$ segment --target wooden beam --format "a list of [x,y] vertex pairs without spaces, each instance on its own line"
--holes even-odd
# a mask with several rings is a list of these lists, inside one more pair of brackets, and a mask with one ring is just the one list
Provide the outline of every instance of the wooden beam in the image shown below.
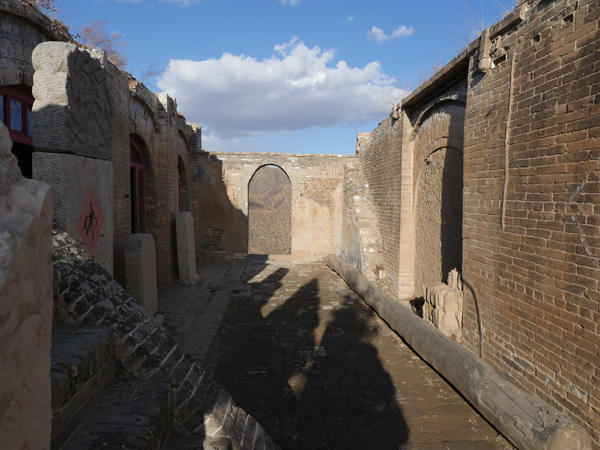
[[490,366],[465,348],[451,340],[415,314],[407,303],[396,299],[382,292],[362,275],[352,266],[336,256],[330,254],[326,259],[327,265],[341,276],[351,288],[397,332],[420,357],[428,363],[460,392],[491,424],[520,450],[592,450],[591,437],[586,431],[567,416],[532,394],[522,389],[504,378]]

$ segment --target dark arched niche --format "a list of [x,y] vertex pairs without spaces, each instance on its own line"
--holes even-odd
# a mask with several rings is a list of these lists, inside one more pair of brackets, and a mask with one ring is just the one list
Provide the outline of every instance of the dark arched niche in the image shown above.
[[462,264],[462,201],[463,179],[463,154],[454,148],[444,147],[433,152],[425,158],[417,174],[415,197],[415,231],[416,237],[415,288],[417,296],[424,296],[424,285],[445,281],[448,274],[454,268],[461,270]]
[[266,165],[257,169],[250,180],[248,187],[248,220],[249,224],[248,243],[248,254],[291,254],[291,228],[292,224],[291,215],[291,182],[285,171],[278,166]]

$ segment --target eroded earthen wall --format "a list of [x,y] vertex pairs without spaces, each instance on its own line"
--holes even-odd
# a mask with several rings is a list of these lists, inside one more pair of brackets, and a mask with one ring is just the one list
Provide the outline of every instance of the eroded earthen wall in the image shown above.
[[[529,390],[574,418],[591,432],[598,444],[600,429],[600,290],[600,51],[600,5],[597,0],[530,2],[523,21],[492,36],[492,50],[497,47],[497,66],[484,75],[478,68],[478,52],[471,57],[465,131],[464,174],[464,218],[463,273],[476,290],[481,310],[484,359]],[[463,343],[474,352],[478,351],[477,315],[472,296],[466,292]]]

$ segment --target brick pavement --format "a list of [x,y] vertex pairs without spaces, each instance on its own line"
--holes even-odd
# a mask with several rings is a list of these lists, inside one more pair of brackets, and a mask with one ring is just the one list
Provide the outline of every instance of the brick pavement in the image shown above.
[[[283,449],[387,449],[420,450],[505,450],[513,448],[455,392],[449,385],[404,344],[368,306],[354,294],[340,278],[321,263],[295,265],[289,262],[261,263],[249,261],[237,286],[230,286],[231,303],[221,329],[204,366],[232,395],[238,404],[252,414]],[[180,322],[186,330],[188,347],[194,332],[188,325],[199,319],[181,318]],[[223,286],[222,267],[213,274],[213,281]]]
[[158,313],[164,317],[164,325],[174,338],[190,356],[199,362],[203,361],[209,349],[211,343],[219,330],[222,320],[230,301],[236,294],[250,288],[237,285],[245,266],[245,262],[235,261],[231,262],[221,261],[198,261],[197,266],[197,271],[200,276],[200,282],[193,286],[183,285],[177,282],[158,288]]

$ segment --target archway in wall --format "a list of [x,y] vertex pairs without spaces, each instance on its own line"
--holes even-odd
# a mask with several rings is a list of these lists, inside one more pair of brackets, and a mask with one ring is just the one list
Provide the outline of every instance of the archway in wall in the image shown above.
[[463,156],[461,152],[451,147],[443,147],[427,156],[418,169],[415,190],[415,226],[416,248],[415,271],[415,289],[417,296],[423,296],[427,284],[445,281],[449,272],[456,267],[460,272],[462,265],[462,201],[463,179]]
[[138,233],[150,233],[157,243],[157,220],[155,179],[153,167],[146,144],[140,136],[133,134],[130,137],[130,187],[129,191],[130,205],[130,212],[131,234]]
[[291,254],[291,226],[292,222],[291,211],[291,203],[292,186],[289,177],[279,166],[268,165],[257,169],[250,181],[248,187],[248,222],[249,226],[248,243],[248,254],[274,254],[287,255]]

